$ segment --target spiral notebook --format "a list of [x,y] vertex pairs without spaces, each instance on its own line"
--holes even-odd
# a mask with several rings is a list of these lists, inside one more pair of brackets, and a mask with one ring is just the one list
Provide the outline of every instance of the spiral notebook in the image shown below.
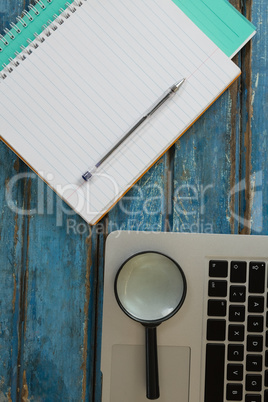
[[[1,71],[0,88],[0,133],[3,140],[79,214],[90,224],[95,224],[118,200],[221,94],[240,74],[239,68],[170,0],[100,0],[78,1],[69,6]],[[161,95],[169,87],[182,78],[187,78],[182,89],[155,114],[148,123],[141,127],[112,154],[90,181],[84,182],[81,176],[102,157]]]

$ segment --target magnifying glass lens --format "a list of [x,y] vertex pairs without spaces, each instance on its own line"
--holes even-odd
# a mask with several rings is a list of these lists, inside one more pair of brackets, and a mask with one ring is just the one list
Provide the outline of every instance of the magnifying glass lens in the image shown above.
[[162,254],[152,253],[143,253],[135,256],[126,262],[118,275],[116,286],[117,294],[122,306],[130,316],[139,321],[156,321],[168,318],[174,311],[180,303],[184,294],[184,283],[182,274],[177,265],[170,259]]

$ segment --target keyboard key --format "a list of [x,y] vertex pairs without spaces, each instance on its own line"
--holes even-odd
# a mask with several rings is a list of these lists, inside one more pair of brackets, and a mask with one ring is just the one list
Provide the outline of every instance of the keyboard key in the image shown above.
[[265,346],[268,347],[268,331],[266,331],[266,339]]
[[226,325],[226,321],[224,320],[208,319],[207,324],[207,340],[220,341],[224,341],[225,339]]
[[268,350],[266,350],[265,353],[265,366],[268,367]]
[[227,281],[221,280],[209,280],[209,284],[208,295],[214,297],[226,297],[227,293]]
[[246,287],[244,286],[230,286],[230,302],[245,302],[246,294]]
[[228,332],[228,340],[231,341],[238,341],[240,342],[244,340],[244,326],[242,325],[229,325]]
[[229,321],[236,322],[243,322],[245,319],[245,307],[240,305],[230,305],[229,308]]
[[243,361],[244,357],[244,347],[243,345],[229,344],[228,347],[228,355],[227,357],[229,361]]
[[264,393],[264,402],[268,402],[268,390],[265,390]]
[[241,364],[228,364],[227,367],[227,380],[234,381],[242,381],[243,379],[243,365]]
[[265,376],[264,383],[265,387],[268,387],[268,370],[265,370]]
[[211,316],[225,316],[226,314],[226,300],[209,300],[208,303],[208,315]]
[[205,383],[205,397],[204,402],[223,402],[224,378],[224,368],[225,344],[207,344],[206,349],[206,360]]
[[246,281],[246,271],[247,263],[243,261],[232,261],[231,264],[231,268],[230,281],[234,283],[245,283]]
[[261,402],[261,395],[247,394],[246,397],[245,402]]
[[262,332],[263,330],[263,316],[259,315],[260,316],[255,316],[249,315],[248,318],[247,324],[247,328],[248,332]]
[[263,337],[260,335],[248,335],[247,338],[247,351],[252,352],[262,352],[263,348]]
[[209,276],[212,277],[223,277],[221,278],[227,277],[228,273],[228,261],[220,260],[211,260],[209,263]]
[[249,267],[249,292],[252,293],[263,293],[264,291],[265,277],[265,263],[263,262],[250,262]]
[[[231,384],[227,384],[226,397],[228,401],[242,401],[242,393],[243,389],[242,388],[242,384],[237,384],[233,383]],[[215,399],[214,399],[214,402],[217,400]]]
[[248,311],[251,312],[258,313],[262,313],[264,310],[264,297],[260,296],[249,296],[248,299]]
[[248,354],[246,360],[246,370],[249,371],[262,371],[262,355]]
[[262,376],[260,375],[253,374],[250,374],[246,375],[246,391],[251,391],[256,392],[261,391],[262,387]]

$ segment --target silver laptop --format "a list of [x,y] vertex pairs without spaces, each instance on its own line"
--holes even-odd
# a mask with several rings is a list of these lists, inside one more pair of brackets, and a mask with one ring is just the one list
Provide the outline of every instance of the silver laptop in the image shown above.
[[149,251],[163,254],[178,264],[184,274],[186,282],[186,291],[184,300],[177,312],[170,318],[157,327],[157,348],[158,362],[159,402],[222,402],[227,401],[268,402],[268,352],[267,291],[268,237],[262,236],[222,235],[177,233],[150,233],[117,231],[110,234],[106,243],[101,370],[103,377],[102,402],[147,402],[146,385],[145,327],[129,317],[120,307],[115,296],[114,286],[117,273],[124,262],[136,254]]

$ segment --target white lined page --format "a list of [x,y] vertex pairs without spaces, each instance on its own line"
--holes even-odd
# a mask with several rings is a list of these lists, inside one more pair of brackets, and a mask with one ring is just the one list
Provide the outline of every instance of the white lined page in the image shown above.
[[[90,0],[77,9],[73,14],[0,84],[0,124],[1,136],[36,171],[45,179],[52,174],[53,179],[48,182],[88,223],[95,223],[119,198],[219,95],[239,74],[239,69],[192,22],[171,0]],[[178,93],[161,108],[148,122],[134,133],[98,170],[98,174],[88,182],[83,182],[81,175],[98,161],[163,93],[169,87],[182,78],[187,79]]]

